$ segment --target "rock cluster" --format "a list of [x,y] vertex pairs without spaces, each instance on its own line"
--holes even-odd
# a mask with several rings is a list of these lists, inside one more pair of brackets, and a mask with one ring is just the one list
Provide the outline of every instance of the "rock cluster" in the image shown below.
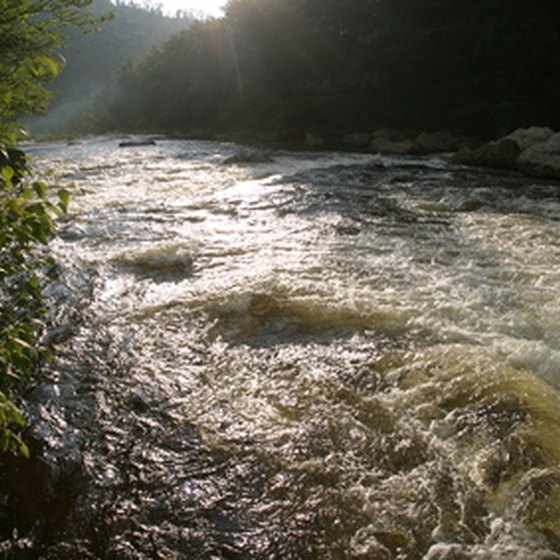
[[398,155],[426,155],[440,153],[454,153],[453,161],[465,165],[517,170],[526,174],[538,177],[560,179],[560,134],[548,127],[521,128],[501,138],[479,145],[467,138],[454,136],[443,132],[429,133],[425,132],[415,135],[405,131],[390,129],[381,129],[372,133],[360,132],[349,134],[343,138],[343,144],[348,147],[366,150],[376,153]]
[[497,168],[510,168],[514,167],[521,152],[519,145],[513,140],[509,138],[503,138],[498,140],[486,143],[476,148],[463,147],[457,151],[453,158],[455,162],[461,163],[466,165],[483,166]]
[[529,128],[521,128],[502,138],[485,144],[475,149],[461,149],[454,155],[454,160],[462,164],[478,166],[485,166],[499,168],[516,169],[526,174],[546,178],[560,178],[560,133],[555,133],[550,127],[531,127]]
[[372,133],[352,133],[343,138],[344,146],[366,149],[375,153],[402,155],[408,154],[423,155],[456,151],[459,147],[472,144],[472,141],[443,132],[412,134],[408,131],[393,129],[380,129]]

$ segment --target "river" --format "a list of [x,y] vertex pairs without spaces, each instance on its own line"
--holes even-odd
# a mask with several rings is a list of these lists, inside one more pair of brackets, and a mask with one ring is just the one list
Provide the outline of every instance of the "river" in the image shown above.
[[47,290],[58,356],[29,395],[27,413],[45,447],[42,458],[56,472],[46,514],[25,534],[20,531],[18,547],[49,558],[182,559],[370,559],[375,560],[560,559],[560,185],[453,165],[445,157],[403,158],[347,153],[273,151],[270,163],[223,164],[240,147],[227,143],[161,139],[155,145],[119,148],[117,137],[97,137],[73,144],[47,143],[27,146],[38,168],[72,191],[71,214],[63,220],[52,246],[59,264],[59,280]]

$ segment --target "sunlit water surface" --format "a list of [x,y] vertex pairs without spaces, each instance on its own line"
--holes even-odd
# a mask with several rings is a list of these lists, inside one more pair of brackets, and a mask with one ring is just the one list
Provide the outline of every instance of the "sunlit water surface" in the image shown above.
[[560,221],[560,187],[516,176],[493,175],[452,165],[441,158],[394,159],[360,154],[275,152],[273,164],[223,165],[238,147],[223,143],[159,140],[156,146],[118,148],[118,138],[87,139],[77,145],[45,144],[28,147],[41,170],[52,169],[58,181],[73,190],[71,214],[62,224],[53,246],[61,267],[61,280],[48,291],[58,329],[58,357],[46,379],[33,391],[29,412],[49,446],[44,455],[55,463],[79,465],[68,478],[74,504],[54,534],[38,543],[48,558],[325,559],[560,559]]

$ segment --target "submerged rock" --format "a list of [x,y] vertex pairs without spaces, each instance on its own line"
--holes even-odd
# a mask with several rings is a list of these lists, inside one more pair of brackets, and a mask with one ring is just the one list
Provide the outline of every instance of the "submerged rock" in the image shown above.
[[134,147],[151,146],[155,146],[156,144],[155,140],[151,139],[146,139],[144,140],[129,140],[123,141],[119,143],[119,147]]

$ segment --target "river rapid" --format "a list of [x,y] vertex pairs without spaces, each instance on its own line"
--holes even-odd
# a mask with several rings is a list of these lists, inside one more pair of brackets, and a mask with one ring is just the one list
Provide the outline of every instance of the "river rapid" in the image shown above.
[[72,190],[71,214],[61,222],[53,247],[61,276],[46,292],[55,327],[47,336],[57,349],[57,358],[29,393],[27,411],[38,438],[45,442],[41,460],[50,468],[50,493],[25,527],[14,532],[13,557],[144,559],[370,559],[375,560],[560,559],[560,185],[519,176],[468,169],[439,158],[393,158],[363,154],[274,152],[270,163],[223,164],[240,147],[226,143],[160,139],[156,145],[119,148],[117,137],[97,137],[74,144],[48,143],[27,146],[40,171],[53,170],[55,180]]

